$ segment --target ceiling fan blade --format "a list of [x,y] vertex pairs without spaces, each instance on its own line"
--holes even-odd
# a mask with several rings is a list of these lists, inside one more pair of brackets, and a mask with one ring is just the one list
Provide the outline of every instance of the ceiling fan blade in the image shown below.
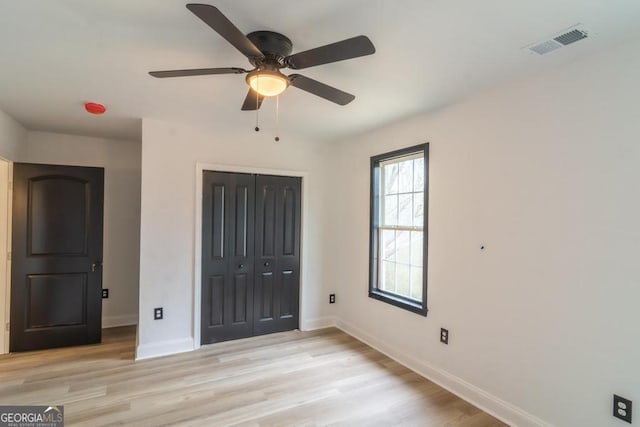
[[209,26],[248,58],[263,58],[264,56],[260,50],[230,21],[216,7],[206,4],[187,4],[186,7]]
[[[257,94],[253,89],[249,89],[241,109],[243,111],[251,111],[259,109],[261,105],[264,98],[263,96]],[[257,96],[257,101],[256,99]]]
[[369,55],[375,53],[375,47],[367,36],[362,35],[348,39],[294,54],[286,58],[285,60],[289,68],[296,69],[301,69],[310,67],[349,59]]
[[195,69],[175,70],[157,71],[153,71],[149,72],[150,75],[157,78],[179,77],[190,76],[210,75],[221,74],[238,74],[247,73],[248,71],[241,68],[230,67],[232,68],[213,68]]
[[355,96],[310,78],[297,74],[289,75],[290,84],[298,88],[318,96],[340,105],[346,105],[355,99]]

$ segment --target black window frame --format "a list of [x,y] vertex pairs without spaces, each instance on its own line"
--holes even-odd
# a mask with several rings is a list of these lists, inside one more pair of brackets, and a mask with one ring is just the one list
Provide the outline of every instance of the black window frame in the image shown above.
[[[370,237],[369,246],[370,250],[369,263],[369,297],[421,315],[426,316],[428,311],[427,306],[428,236],[428,228],[429,148],[429,142],[374,156],[370,158]],[[416,154],[421,152],[424,156],[424,198],[423,249],[422,278],[423,284],[422,301],[420,302],[378,288],[378,281],[379,261],[378,257],[379,247],[378,237],[380,204],[380,164],[387,161]]]

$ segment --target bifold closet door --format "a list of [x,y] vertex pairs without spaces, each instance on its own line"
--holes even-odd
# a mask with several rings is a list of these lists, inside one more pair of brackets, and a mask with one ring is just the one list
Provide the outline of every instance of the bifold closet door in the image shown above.
[[205,171],[203,183],[202,254],[202,284],[201,343],[205,344],[251,336],[253,332],[254,227],[255,197],[255,176],[248,174],[226,173]]
[[287,177],[259,175],[256,178],[256,239],[255,244],[256,256],[255,261],[254,318],[254,335],[298,329],[299,300],[301,196],[301,179],[296,177]]
[[201,343],[206,344],[268,333],[298,329],[301,204],[301,178],[204,171],[203,183]]

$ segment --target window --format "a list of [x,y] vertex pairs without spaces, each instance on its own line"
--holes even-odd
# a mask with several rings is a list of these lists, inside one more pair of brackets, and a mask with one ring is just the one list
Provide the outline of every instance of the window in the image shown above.
[[426,316],[427,264],[428,161],[428,144],[422,144],[371,158],[371,194],[370,271],[369,296]]

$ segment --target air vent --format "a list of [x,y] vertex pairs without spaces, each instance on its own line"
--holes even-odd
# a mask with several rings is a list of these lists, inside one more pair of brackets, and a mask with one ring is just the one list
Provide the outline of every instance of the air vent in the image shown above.
[[587,37],[587,33],[586,32],[575,29],[559,36],[554,38],[554,40],[566,46]]
[[578,24],[549,39],[532,45],[527,46],[522,49],[527,49],[540,55],[543,55],[588,37],[588,32],[582,28],[582,24]]
[[541,55],[545,54],[557,49],[561,48],[562,46],[561,44],[553,40],[549,40],[530,47],[529,49],[532,51]]

